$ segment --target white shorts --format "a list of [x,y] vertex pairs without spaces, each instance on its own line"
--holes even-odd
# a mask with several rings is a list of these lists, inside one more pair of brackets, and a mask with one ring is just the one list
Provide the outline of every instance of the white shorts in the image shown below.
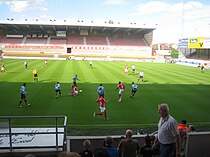
[[119,93],[117,94],[122,94],[124,91],[124,89],[119,89]]
[[100,110],[102,113],[106,110],[105,107],[100,107]]
[[78,93],[78,91],[73,92],[75,93],[76,96]]
[[4,67],[1,67],[1,71],[4,71]]
[[125,69],[125,73],[129,72],[128,71],[128,69]]

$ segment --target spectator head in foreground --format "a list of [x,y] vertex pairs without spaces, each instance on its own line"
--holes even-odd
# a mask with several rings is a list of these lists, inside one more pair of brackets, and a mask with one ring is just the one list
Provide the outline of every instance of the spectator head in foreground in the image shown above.
[[78,153],[74,152],[63,152],[59,153],[58,157],[81,157]]

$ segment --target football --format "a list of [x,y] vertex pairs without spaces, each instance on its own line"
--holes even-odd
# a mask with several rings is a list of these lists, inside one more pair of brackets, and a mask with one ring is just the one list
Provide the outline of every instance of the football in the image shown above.
[[79,90],[80,94],[82,91],[83,90]]

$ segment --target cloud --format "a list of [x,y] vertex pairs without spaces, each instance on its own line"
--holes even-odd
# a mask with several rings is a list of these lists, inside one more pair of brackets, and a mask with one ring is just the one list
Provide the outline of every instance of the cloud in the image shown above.
[[144,4],[140,3],[140,4],[136,6],[136,13],[135,11],[134,15],[144,15],[158,13],[162,12],[166,12],[168,10],[169,4],[164,3],[159,1],[151,1],[149,2]]
[[26,1],[9,1],[11,2],[6,2],[6,4],[10,6],[10,10],[14,12],[20,12],[24,11],[28,8],[28,4],[30,4]]
[[204,22],[208,20],[206,19],[210,19],[209,11],[210,9],[210,5],[206,5],[200,2],[196,1],[187,1],[184,3],[178,2],[180,3],[169,3],[171,2],[166,3],[161,1],[151,1],[144,4],[141,3],[135,7],[135,12],[131,14],[134,17],[139,17],[139,16],[147,18],[151,21],[154,21],[159,24],[163,23],[164,24],[172,22],[177,23],[177,21],[181,22],[182,20],[186,24],[190,22],[191,23],[199,22],[203,21]]
[[144,4],[140,3],[133,9],[136,11],[131,14],[130,14],[132,18],[138,18],[145,21],[150,22],[157,23],[158,25],[157,29],[154,32],[154,39],[157,41],[178,41],[178,38],[184,37],[188,37],[196,35],[197,36],[202,36],[206,35],[202,32],[209,32],[207,29],[203,30],[205,25],[205,29],[210,21],[209,9],[210,11],[210,5],[194,0],[196,1],[185,1],[185,3],[179,2],[175,3],[169,2],[171,1],[166,2],[160,1],[150,1]]
[[106,5],[119,5],[124,4],[124,0],[105,0],[104,3]]
[[160,14],[161,16],[164,15],[168,16],[169,17],[174,17],[176,14],[176,17],[182,16],[182,14],[183,14],[188,17],[194,17],[203,16],[202,12],[207,12],[209,8],[209,6],[206,6],[200,2],[196,1],[189,1],[184,3],[178,2],[180,3],[166,3],[159,1],[151,1],[149,2],[144,4],[140,3],[140,4],[136,6],[135,10],[137,10],[131,15],[135,16],[144,15],[156,15]]
[[17,12],[32,11],[47,11],[47,8],[45,7],[47,4],[46,0],[0,0],[1,3],[3,3],[7,4],[12,12]]

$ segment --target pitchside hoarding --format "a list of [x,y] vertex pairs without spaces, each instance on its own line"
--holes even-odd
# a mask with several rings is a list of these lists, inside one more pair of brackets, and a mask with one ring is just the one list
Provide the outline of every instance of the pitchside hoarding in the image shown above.
[[[15,147],[52,147],[56,146],[56,129],[54,128],[12,128],[11,132],[14,134],[11,137],[12,146]],[[7,128],[1,128],[0,131],[0,148],[9,148],[10,146],[10,138],[9,134],[5,134],[5,133],[9,133],[9,129]],[[63,132],[62,134],[58,134],[58,146],[63,146],[64,133],[64,129],[62,128],[58,128],[58,132]],[[52,132],[54,133],[49,133]]]

